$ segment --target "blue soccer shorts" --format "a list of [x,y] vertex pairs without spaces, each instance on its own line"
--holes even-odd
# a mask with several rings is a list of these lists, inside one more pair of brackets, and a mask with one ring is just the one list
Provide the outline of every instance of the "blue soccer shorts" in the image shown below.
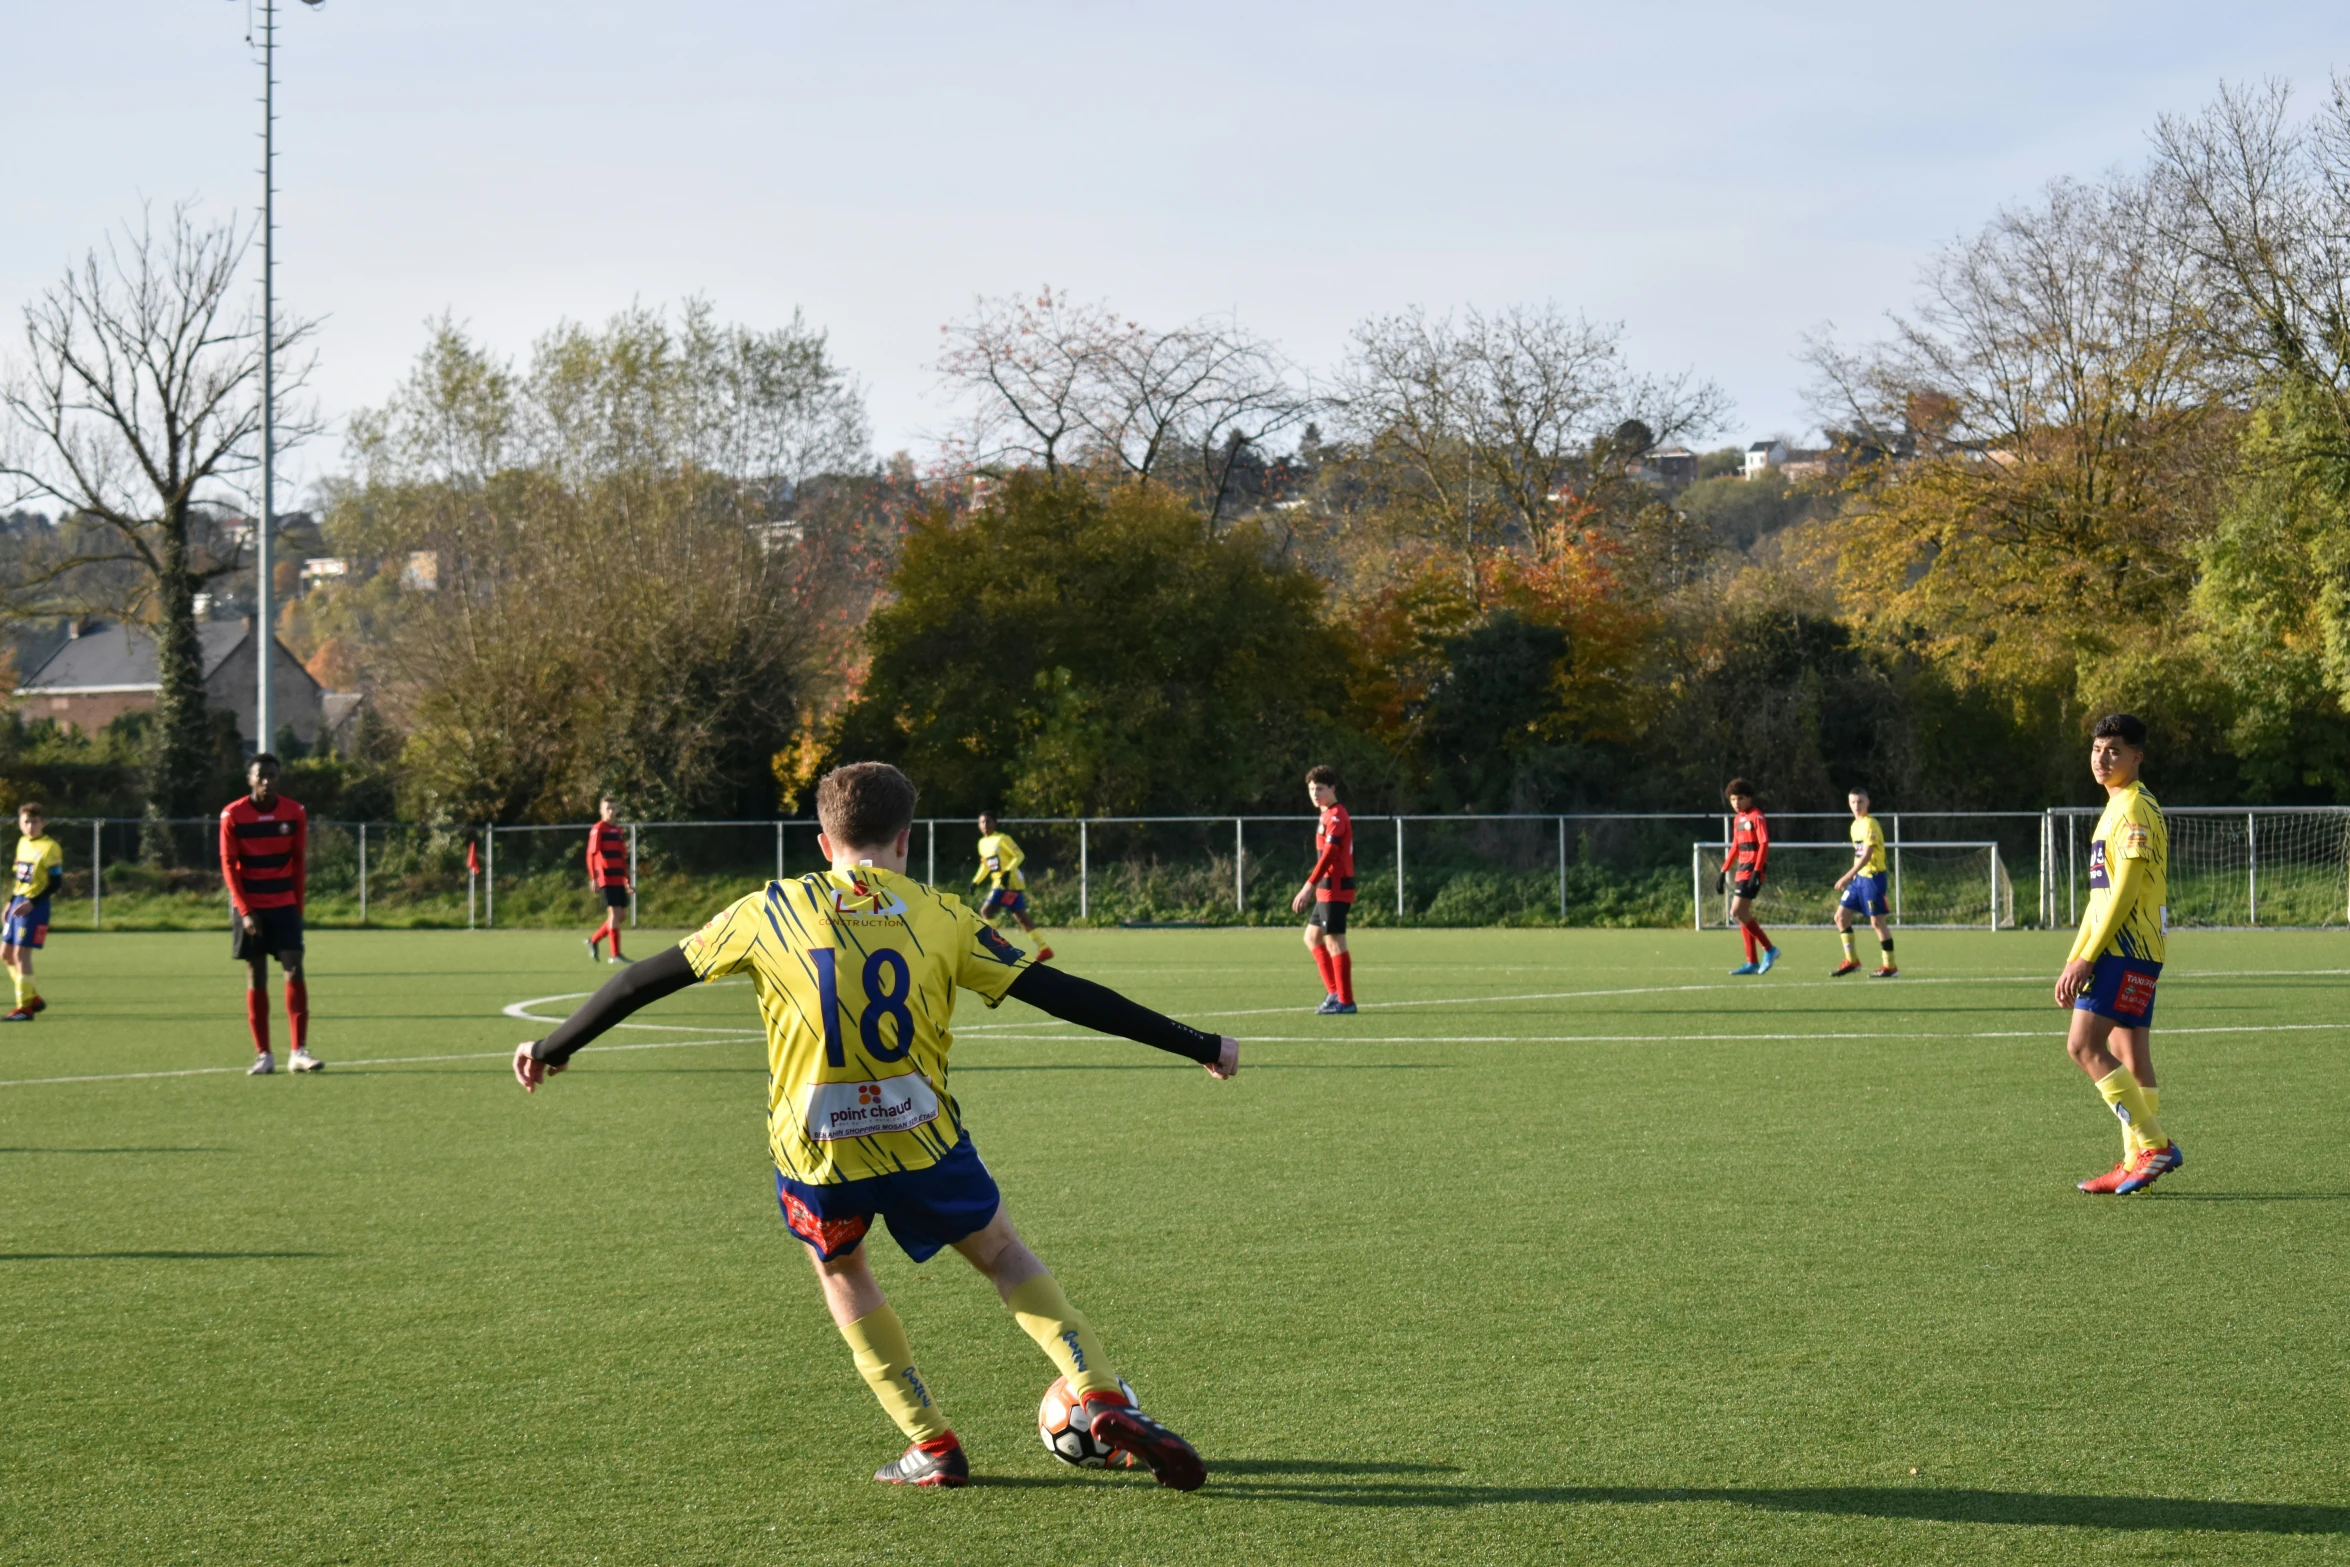
[[831,1184],[808,1184],[777,1173],[778,1206],[788,1227],[826,1262],[845,1256],[862,1243],[875,1216],[886,1219],[891,1237],[915,1263],[925,1262],[938,1251],[985,1228],[1002,1204],[999,1191],[967,1132],[955,1149],[942,1159],[923,1169]]
[[1840,900],[1840,907],[1871,918],[1886,917],[1889,911],[1886,895],[1887,877],[1882,873],[1856,876],[1847,886]]
[[1017,915],[1024,914],[1028,906],[1024,891],[1006,888],[996,888],[990,890],[983,901],[980,912],[985,917],[1001,912]]
[[2157,982],[2162,963],[2107,955],[2095,960],[2091,982],[2075,1001],[2074,1009],[2095,1014],[2126,1028],[2150,1028],[2155,1006]]
[[0,944],[22,948],[40,949],[45,945],[45,935],[50,922],[50,900],[44,897],[13,899],[8,906],[4,918],[0,918]]

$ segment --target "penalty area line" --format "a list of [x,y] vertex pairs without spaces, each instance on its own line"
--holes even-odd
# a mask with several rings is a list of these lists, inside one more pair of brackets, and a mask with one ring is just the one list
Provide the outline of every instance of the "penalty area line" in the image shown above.
[[[246,1066],[233,1066],[91,1074],[30,1079],[0,1080],[0,1087],[7,1087],[193,1077],[201,1075],[243,1075],[249,1071]],[[475,1052],[382,1058],[340,1059],[327,1063],[327,1067],[367,1067],[477,1060],[512,1060],[512,1048],[500,1051]],[[742,1043],[739,1035],[720,1038],[676,1040],[593,1046],[598,1052],[639,1051]]]
[[[1250,1035],[1241,1037],[1242,1046],[1272,1043],[1359,1044],[1488,1044],[1615,1043],[1668,1044],[1710,1042],[1859,1041],[1918,1038],[1918,1029],[1874,1032],[1543,1035],[1413,1035],[1397,1036],[1319,1035],[1306,1036]],[[2160,1030],[2161,1036],[2350,1030],[2350,1021],[2334,1023],[2168,1027]],[[2063,1039],[2063,1028],[2037,1030],[1981,1031],[1935,1036],[1950,1039]],[[997,1034],[982,1036],[987,1042],[1027,1042],[1072,1043],[1070,1037],[1062,1034]]]

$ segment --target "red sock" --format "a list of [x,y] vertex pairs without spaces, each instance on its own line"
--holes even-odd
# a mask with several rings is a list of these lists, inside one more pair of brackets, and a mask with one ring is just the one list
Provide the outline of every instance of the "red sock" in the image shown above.
[[270,1048],[269,1027],[269,1013],[265,991],[250,988],[247,993],[248,1021],[257,1054],[267,1054]]
[[1740,929],[1746,960],[1750,965],[1757,960],[1757,951],[1755,939],[1755,928],[1750,922],[1740,921]]
[[1746,923],[1750,954],[1757,946],[1767,952],[1773,945],[1760,925],[1749,919]]
[[1327,994],[1337,994],[1339,983],[1332,956],[1326,947],[1318,944],[1310,949]]
[[617,920],[617,911],[607,917],[607,929],[611,946],[611,955],[616,959],[623,958],[621,928]]
[[1341,1002],[1347,1004],[1354,1003],[1351,979],[1351,953],[1341,952],[1334,955],[1332,960],[1336,977],[1336,990]]
[[285,988],[285,1001],[289,1023],[291,1046],[292,1051],[305,1050],[309,1015],[306,981],[298,979],[288,979]]

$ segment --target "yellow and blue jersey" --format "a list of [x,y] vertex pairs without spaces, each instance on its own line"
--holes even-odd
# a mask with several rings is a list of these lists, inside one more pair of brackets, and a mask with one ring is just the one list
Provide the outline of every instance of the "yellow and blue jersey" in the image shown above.
[[2141,784],[2133,783],[2112,795],[2095,828],[2090,851],[2088,904],[2069,960],[2092,962],[2114,956],[2159,964],[2166,959],[2163,907],[2167,901],[2167,827],[2157,800]]
[[1855,860],[1855,870],[1859,876],[1882,876],[1887,870],[1886,841],[1881,827],[1872,814],[1854,818],[1849,829]]
[[975,885],[983,881],[992,889],[1018,891],[1024,888],[1024,878],[1019,868],[1024,860],[1023,851],[1010,835],[999,832],[982,836],[978,844],[979,868],[972,879]]
[[993,1008],[1030,960],[959,899],[887,870],[860,866],[775,882],[727,907],[681,944],[689,965],[702,980],[747,973],[755,987],[768,1042],[770,1147],[780,1172],[799,1183],[829,1184],[927,1168],[951,1154],[964,1136],[958,1107],[947,1086],[956,988],[972,990]]
[[17,899],[41,900],[48,898],[63,880],[61,848],[54,839],[45,834],[37,838],[20,836],[15,855],[13,895]]

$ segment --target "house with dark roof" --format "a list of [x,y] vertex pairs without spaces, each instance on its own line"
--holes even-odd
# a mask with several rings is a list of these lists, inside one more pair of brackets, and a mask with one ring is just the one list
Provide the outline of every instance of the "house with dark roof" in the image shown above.
[[[47,718],[94,733],[126,712],[154,707],[159,693],[158,661],[152,629],[127,623],[74,622],[66,639],[14,693],[18,706],[27,718]],[[238,621],[201,622],[196,626],[207,705],[235,713],[240,733],[252,741],[257,697],[257,653],[251,617]],[[305,746],[316,744],[321,726],[324,694],[319,684],[281,643],[273,640],[273,719],[281,726],[290,726]]]

